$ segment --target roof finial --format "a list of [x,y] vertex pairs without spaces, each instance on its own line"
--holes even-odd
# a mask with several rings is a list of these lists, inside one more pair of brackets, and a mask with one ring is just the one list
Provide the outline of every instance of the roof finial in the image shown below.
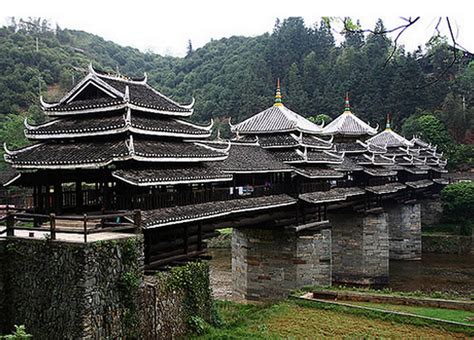
[[282,98],[280,88],[280,80],[281,79],[277,78],[277,85],[275,97],[274,106],[283,106],[281,98]]
[[347,91],[346,93],[345,100],[345,107],[344,111],[346,112],[350,112],[351,111],[349,99],[349,95]]
[[390,117],[390,113],[387,113],[386,128],[386,130],[391,130]]

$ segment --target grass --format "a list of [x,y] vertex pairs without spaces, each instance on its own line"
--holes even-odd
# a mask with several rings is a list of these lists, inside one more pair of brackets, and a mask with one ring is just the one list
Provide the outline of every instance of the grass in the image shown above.
[[292,299],[278,303],[264,306],[260,305],[243,304],[227,301],[218,301],[217,306],[222,319],[222,325],[218,327],[207,326],[204,335],[194,337],[198,339],[301,339],[332,337],[367,338],[379,337],[386,338],[406,338],[408,334],[410,338],[453,338],[457,337],[466,338],[466,334],[471,335],[469,329],[446,327],[422,320],[365,311],[356,310],[346,307],[329,305]]
[[423,307],[402,305],[388,304],[382,303],[362,302],[354,301],[342,301],[345,303],[359,306],[363,306],[387,310],[391,311],[404,312],[422,316],[430,317],[444,320],[470,324],[474,325],[474,312],[472,312],[461,310],[456,310],[436,308]]
[[295,295],[301,295],[300,292],[312,292],[316,290],[344,291],[353,292],[360,292],[374,294],[378,294],[395,296],[410,297],[432,298],[437,299],[457,300],[462,301],[469,301],[474,299],[474,295],[469,299],[468,297],[458,294],[454,292],[441,292],[437,291],[433,292],[413,291],[394,291],[390,288],[376,289],[364,287],[358,287],[338,286],[311,286],[305,287],[300,290],[295,292]]

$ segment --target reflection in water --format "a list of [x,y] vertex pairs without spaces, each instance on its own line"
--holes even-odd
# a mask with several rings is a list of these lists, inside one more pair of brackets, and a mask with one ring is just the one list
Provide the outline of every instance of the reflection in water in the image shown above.
[[[456,292],[460,294],[468,296],[474,294],[474,255],[423,254],[422,261],[390,261],[390,280],[389,287],[394,290],[403,291],[413,291],[418,290],[426,292],[440,291],[447,292]],[[212,256],[212,260],[210,260],[211,276],[211,284],[216,298],[223,299],[230,299],[232,294],[231,261],[231,249],[208,249],[208,254]]]

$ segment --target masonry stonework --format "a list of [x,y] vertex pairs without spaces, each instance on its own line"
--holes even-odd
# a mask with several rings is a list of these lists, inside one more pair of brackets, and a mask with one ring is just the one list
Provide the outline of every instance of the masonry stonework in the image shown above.
[[[0,284],[4,293],[2,323],[0,333],[10,333],[14,324],[24,324],[27,330],[37,339],[110,338],[124,337],[124,324],[122,318],[131,301],[124,301],[121,292],[124,274],[129,272],[133,268],[141,267],[143,242],[139,235],[114,241],[90,243],[69,243],[57,241],[18,238],[1,240],[4,264],[3,276]],[[133,253],[128,261],[124,260],[128,242],[135,242]],[[141,284],[143,277],[137,276],[137,285]]]
[[365,213],[360,213],[348,210],[330,214],[329,217],[332,227],[333,282],[340,283],[367,285],[376,285],[388,283],[389,269],[389,248],[387,216],[385,212],[380,209]]
[[233,294],[237,299],[252,300],[272,300],[287,297],[291,290],[306,285],[331,285],[331,229],[326,229],[315,231],[306,231],[298,233],[287,230],[271,230],[244,228],[234,229],[232,237],[232,260]]
[[391,206],[386,208],[388,218],[389,232],[389,258],[395,260],[420,260],[422,251],[420,203],[408,203],[406,204],[400,204]]
[[440,223],[443,215],[443,210],[441,201],[439,197],[430,199],[428,198],[420,200],[420,209],[421,223],[424,225],[432,225]]

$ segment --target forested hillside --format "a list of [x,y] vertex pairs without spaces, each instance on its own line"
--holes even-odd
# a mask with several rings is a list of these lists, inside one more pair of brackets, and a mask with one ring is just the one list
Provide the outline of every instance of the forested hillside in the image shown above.
[[[423,132],[427,119],[435,119],[447,140],[445,150],[452,149],[454,142],[467,144],[473,141],[470,132],[474,123],[474,63],[463,55],[451,68],[452,52],[443,38],[432,39],[425,51],[407,52],[399,47],[392,58],[388,58],[393,48],[393,42],[384,35],[347,33],[342,44],[337,46],[332,32],[324,21],[314,25],[305,24],[301,18],[289,18],[281,22],[277,22],[272,33],[253,37],[234,37],[212,41],[197,50],[190,49],[185,58],[165,57],[151,53],[145,53],[130,47],[123,47],[86,32],[51,27],[46,21],[35,19],[14,21],[0,29],[0,110],[1,120],[0,137],[14,147],[25,143],[18,134],[22,127],[23,116],[28,113],[32,120],[39,121],[43,119],[38,106],[38,98],[40,91],[47,100],[58,99],[69,88],[82,77],[90,61],[98,68],[138,76],[146,71],[151,84],[174,99],[187,104],[193,95],[196,99],[194,120],[203,121],[213,117],[232,117],[233,121],[239,121],[271,105],[276,78],[281,78],[285,105],[307,117],[322,114],[334,117],[342,111],[344,93],[349,91],[354,112],[364,119],[374,123],[384,124],[386,114],[391,112],[396,129],[404,128],[405,132]],[[460,159],[472,158],[472,147],[464,147]],[[439,133],[428,124],[427,138],[432,140]],[[374,32],[383,31],[383,23],[379,20]]]

